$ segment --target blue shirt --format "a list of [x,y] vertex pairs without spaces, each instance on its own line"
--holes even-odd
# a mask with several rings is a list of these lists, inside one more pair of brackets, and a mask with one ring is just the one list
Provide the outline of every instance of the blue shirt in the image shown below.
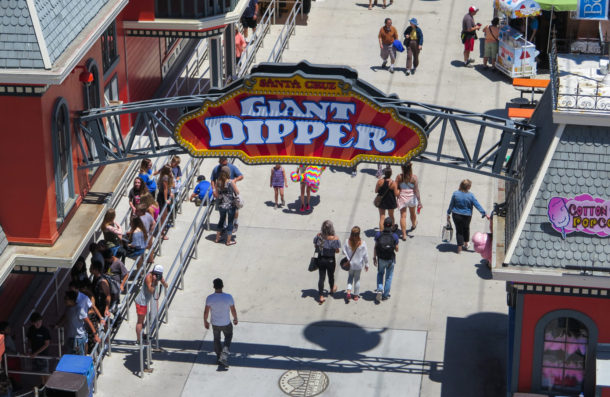
[[[229,178],[231,179],[235,179],[237,177],[242,176],[242,174],[236,166],[230,163],[226,164],[230,169],[230,174]],[[219,173],[222,166],[222,165],[218,164],[213,170],[210,178],[211,182],[216,182]]]
[[472,216],[472,211],[473,205],[485,217],[485,211],[476,199],[474,195],[470,192],[463,192],[458,190],[453,193],[447,212],[448,215],[452,213],[452,212],[460,215],[468,216]]
[[157,188],[157,186],[154,178],[152,175],[152,170],[150,169],[145,173],[140,173],[138,176],[145,182],[148,189],[151,193],[155,192]]
[[257,3],[258,3],[258,0],[249,0],[248,6],[246,8],[243,13],[243,16],[247,18],[252,18],[254,15]]
[[198,194],[200,200],[203,200],[205,196],[205,193],[208,192],[208,195],[211,200],[213,197],[212,189],[210,188],[211,184],[209,181],[203,180],[197,184],[194,190],[194,194]]

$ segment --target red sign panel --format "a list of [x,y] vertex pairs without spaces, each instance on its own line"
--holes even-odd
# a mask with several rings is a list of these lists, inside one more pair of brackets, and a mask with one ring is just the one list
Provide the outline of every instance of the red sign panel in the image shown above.
[[352,89],[351,85],[342,79],[310,78],[297,74],[289,77],[269,76],[253,76],[244,81],[243,85],[229,92],[216,101],[206,101],[199,110],[186,115],[177,122],[174,139],[194,156],[216,157],[220,156],[237,157],[248,164],[275,163],[301,163],[350,166],[362,161],[392,163],[403,163],[422,152],[426,145],[426,137],[421,127],[398,114],[394,107],[384,107]]

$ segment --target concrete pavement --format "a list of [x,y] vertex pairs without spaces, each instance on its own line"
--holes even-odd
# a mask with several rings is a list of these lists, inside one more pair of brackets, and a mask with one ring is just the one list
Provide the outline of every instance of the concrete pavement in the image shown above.
[[[455,255],[449,245],[440,243],[440,230],[451,193],[465,177],[473,180],[473,192],[486,209],[491,210],[495,195],[491,178],[439,166],[415,164],[414,171],[420,180],[423,206],[417,229],[400,246],[390,300],[374,305],[375,269],[362,274],[362,300],[345,304],[342,292],[346,285],[346,273],[338,269],[336,277],[340,292],[321,306],[315,302],[317,275],[305,271],[313,249],[311,241],[324,219],[331,219],[343,242],[354,224],[361,226],[369,251],[373,246],[373,236],[379,220],[373,204],[376,166],[361,165],[354,179],[347,170],[328,169],[323,173],[320,191],[313,196],[311,213],[298,213],[298,185],[293,183],[286,189],[287,207],[273,209],[273,193],[268,184],[271,166],[248,166],[236,161],[246,178],[238,184],[246,203],[240,214],[240,227],[233,247],[213,243],[214,230],[205,231],[200,241],[198,259],[192,261],[186,273],[185,288],[177,293],[169,312],[169,322],[160,329],[162,352],[153,354],[154,372],[141,379],[132,374],[139,368],[137,353],[133,345],[135,314],[121,326],[111,358],[104,359],[104,373],[98,380],[98,396],[141,395],[192,396],[212,394],[263,396],[282,396],[278,383],[283,371],[294,369],[314,369],[326,372],[329,384],[323,396],[496,396],[504,391],[507,310],[503,283],[490,280],[491,276],[474,251]],[[282,61],[345,64],[357,69],[361,78],[401,98],[501,115],[506,103],[516,95],[508,80],[492,73],[455,66],[461,58],[460,24],[469,4],[462,0],[447,4],[435,1],[396,1],[388,9],[367,10],[364,1],[320,0],[313,3],[307,26],[298,26]],[[212,334],[203,328],[202,316],[205,297],[212,292],[212,279],[222,277],[227,291],[235,297],[240,323],[235,328],[230,370],[218,373],[211,353]],[[425,36],[421,63],[414,77],[380,70],[376,35],[386,16],[392,17],[400,34],[412,16],[419,20]],[[196,207],[187,202],[157,262],[169,264]],[[487,231],[487,223],[475,215],[471,231]],[[476,20],[484,23],[491,18],[491,8],[481,10]],[[205,160],[201,172],[209,176],[215,160]],[[405,54],[401,54],[397,65],[404,68]],[[458,144],[448,142],[456,152]],[[284,166],[290,173],[294,166]]]

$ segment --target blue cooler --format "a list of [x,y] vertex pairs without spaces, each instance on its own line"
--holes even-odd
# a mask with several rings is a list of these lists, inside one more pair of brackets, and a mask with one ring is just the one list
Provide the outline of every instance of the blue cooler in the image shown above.
[[60,360],[55,370],[65,372],[79,374],[85,376],[87,380],[87,385],[89,389],[89,396],[92,397],[93,393],[93,385],[95,374],[95,370],[93,364],[93,360],[91,356],[74,355],[64,354]]

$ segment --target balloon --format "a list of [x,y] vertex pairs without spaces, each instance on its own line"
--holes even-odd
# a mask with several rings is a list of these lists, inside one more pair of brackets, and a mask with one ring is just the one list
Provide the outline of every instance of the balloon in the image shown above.
[[489,262],[491,262],[491,257],[492,239],[490,234],[477,232],[473,235],[472,239],[475,251],[481,254],[482,257]]

